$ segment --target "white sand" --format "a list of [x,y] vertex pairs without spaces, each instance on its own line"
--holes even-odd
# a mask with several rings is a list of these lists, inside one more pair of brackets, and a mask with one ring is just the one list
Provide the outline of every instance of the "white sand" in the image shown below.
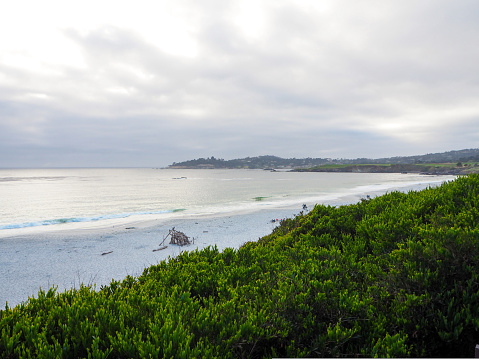
[[[37,296],[39,288],[46,289],[57,285],[59,293],[71,288],[79,288],[81,283],[86,285],[95,284],[97,288],[110,283],[112,279],[121,280],[128,275],[139,276],[145,268],[174,256],[185,250],[189,251],[215,245],[221,250],[228,247],[238,248],[247,241],[255,241],[259,238],[270,233],[279,224],[270,222],[274,219],[290,218],[301,211],[301,208],[272,208],[253,213],[203,217],[175,217],[158,219],[153,216],[136,222],[121,220],[102,221],[88,224],[87,230],[84,223],[71,223],[53,226],[28,228],[12,231],[2,231],[0,238],[0,308],[4,308],[6,303],[12,307],[26,300],[31,296]],[[181,247],[168,244],[169,239],[164,243],[168,245],[166,249],[154,252],[172,227],[195,239],[194,244]],[[354,203],[367,194],[360,193],[337,199],[331,205]],[[420,184],[401,189],[402,191],[424,189],[428,184]],[[369,193],[373,197],[391,189],[384,189],[375,193]],[[307,203],[310,208],[315,204]]]
[[[0,308],[4,308],[7,301],[10,307],[27,300],[29,296],[37,296],[39,288],[46,289],[57,285],[59,293],[73,287],[78,289],[81,283],[86,285],[95,283],[97,287],[109,284],[112,279],[121,280],[128,275],[139,276],[145,268],[174,256],[185,250],[190,251],[216,245],[220,251],[227,247],[238,248],[247,241],[255,241],[259,238],[270,233],[277,224],[271,222],[271,219],[292,217],[300,211],[286,210],[265,211],[232,216],[179,219],[163,221],[132,222],[121,225],[83,229],[74,229],[66,225],[67,229],[58,229],[59,225],[53,230],[46,231],[42,228],[12,237],[0,238],[0,268],[2,275],[0,279]],[[169,238],[165,240],[166,249],[154,252],[172,227],[195,239],[194,244],[184,247],[169,244]]]

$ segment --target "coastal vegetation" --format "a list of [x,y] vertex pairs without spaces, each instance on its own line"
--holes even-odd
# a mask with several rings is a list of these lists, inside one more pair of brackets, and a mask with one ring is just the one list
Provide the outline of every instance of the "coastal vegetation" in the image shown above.
[[294,169],[295,172],[344,172],[367,173],[417,173],[431,175],[456,175],[474,173],[479,172],[479,165],[477,162],[471,163],[465,163],[460,162],[456,163],[440,163],[418,164],[359,164],[355,165],[333,164],[312,167],[310,168],[302,168]]
[[271,234],[253,242],[246,243],[238,249],[227,249],[221,252],[214,248],[186,252],[145,269],[139,278],[129,277],[100,288],[85,286],[59,293],[53,288],[39,292],[37,297],[15,307],[0,311],[0,358],[35,357],[56,358],[60,357],[123,358],[163,357],[188,358],[352,357],[473,357],[475,345],[479,343],[479,273],[479,174],[471,174],[434,188],[406,193],[393,192],[371,199],[364,199],[355,204],[336,207],[317,205],[311,211],[283,221]]

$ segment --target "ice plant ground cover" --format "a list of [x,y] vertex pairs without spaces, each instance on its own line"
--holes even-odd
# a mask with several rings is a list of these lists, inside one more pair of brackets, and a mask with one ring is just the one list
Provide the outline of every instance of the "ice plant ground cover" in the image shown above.
[[318,205],[310,212],[285,221],[270,234],[255,242],[245,243],[239,250],[208,248],[185,253],[145,269],[139,278],[129,277],[100,288],[83,287],[58,293],[52,288],[18,306],[0,311],[0,358],[53,357],[132,358],[136,357],[215,358],[239,358],[360,356],[465,357],[473,355],[475,344],[479,343],[479,228],[479,175],[468,175],[437,187],[409,193],[393,192],[354,204],[337,207]]

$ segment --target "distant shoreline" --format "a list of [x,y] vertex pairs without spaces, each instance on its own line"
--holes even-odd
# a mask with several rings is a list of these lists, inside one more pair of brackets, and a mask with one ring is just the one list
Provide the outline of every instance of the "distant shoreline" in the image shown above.
[[[445,174],[444,170],[454,175],[474,172],[478,172],[479,164],[479,149],[464,149],[462,150],[451,151],[440,153],[431,153],[423,155],[409,156],[401,156],[375,159],[367,158],[346,159],[344,158],[337,159],[329,158],[283,158],[271,155],[267,155],[226,160],[214,157],[194,159],[171,164],[168,168],[177,169],[256,169],[309,170],[316,171],[315,168],[329,168],[333,167],[340,168],[350,166],[392,166],[391,170],[387,173],[403,172],[404,170],[394,169],[394,165],[401,166],[412,166],[416,168],[405,171],[410,172],[424,172],[434,174]],[[346,169],[339,169],[334,172],[350,172]],[[418,169],[418,167],[427,167],[427,169]],[[321,172],[327,172],[330,170],[321,170]],[[448,167],[447,171],[443,167]]]
[[371,165],[365,164],[363,165],[329,165],[321,166],[305,169],[294,169],[293,172],[334,172],[357,173],[396,173],[428,175],[459,175],[477,172],[479,171],[479,167],[458,167],[457,165],[437,164],[397,164]]
[[[357,165],[322,165],[313,167],[303,168],[282,167],[280,168],[242,168],[245,169],[252,169],[269,171],[273,172],[277,171],[300,172],[320,172],[349,173],[401,173],[408,174],[431,175],[465,175],[471,173],[475,173],[479,172],[479,166],[459,166],[451,164],[359,164]],[[209,169],[234,170],[239,168],[231,167],[216,167],[213,165],[200,165],[198,166],[170,166],[166,169],[190,169],[194,170]]]

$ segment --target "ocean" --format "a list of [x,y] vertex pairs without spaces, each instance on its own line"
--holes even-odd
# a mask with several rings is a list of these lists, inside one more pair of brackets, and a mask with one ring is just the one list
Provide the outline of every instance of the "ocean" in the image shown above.
[[[413,174],[314,173],[254,170],[189,170],[140,168],[136,169],[0,169],[0,309],[7,304],[12,307],[37,295],[39,289],[56,288],[57,292],[77,288],[82,284],[94,286],[98,289],[114,280],[122,280],[128,275],[139,276],[145,268],[182,253],[215,245],[220,251],[227,247],[238,248],[247,241],[253,241],[270,233],[279,224],[275,219],[289,218],[302,211],[304,203],[311,210],[316,203],[335,205],[347,204],[395,190],[405,191],[418,190],[452,180],[453,176],[424,176]],[[182,247],[162,242],[173,226],[195,241],[190,245]],[[162,244],[168,245],[166,249],[158,250]]]
[[306,173],[279,171],[274,172],[262,170],[210,170],[130,169],[30,169],[0,170],[0,236],[14,235],[17,230],[30,227],[61,226],[65,228],[68,223],[82,223],[85,228],[95,222],[123,219],[127,221],[145,218],[167,218],[197,215],[210,215],[251,212],[269,208],[300,207],[303,203],[311,206],[317,203],[338,204],[350,200],[350,196],[363,197],[378,192],[409,187],[415,185],[424,187],[442,182],[449,177],[434,177],[411,174],[319,173]]

